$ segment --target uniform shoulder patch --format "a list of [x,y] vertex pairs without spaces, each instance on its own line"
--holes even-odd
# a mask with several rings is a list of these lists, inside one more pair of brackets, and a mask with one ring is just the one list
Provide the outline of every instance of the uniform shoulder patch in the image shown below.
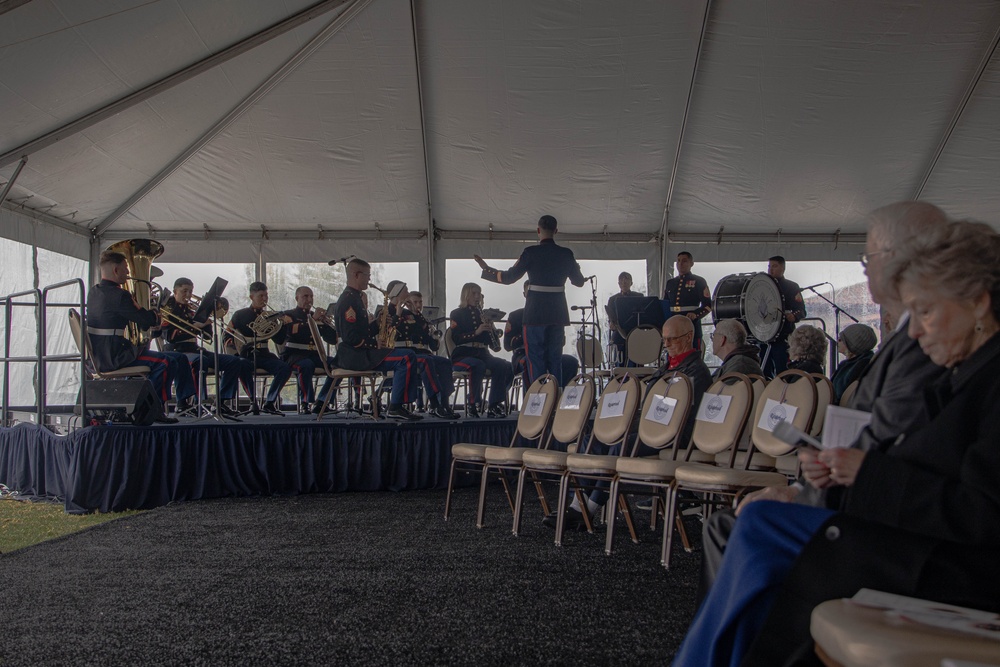
[[357,321],[357,316],[356,312],[353,307],[349,307],[345,314],[345,320],[348,322],[353,323]]

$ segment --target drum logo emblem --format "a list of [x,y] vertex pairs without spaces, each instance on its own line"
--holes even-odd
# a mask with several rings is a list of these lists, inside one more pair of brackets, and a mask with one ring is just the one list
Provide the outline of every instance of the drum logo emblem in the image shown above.
[[723,409],[723,400],[717,396],[713,396],[706,405],[706,415],[709,419],[713,420],[717,418]]
[[774,406],[768,415],[768,425],[772,431],[776,425],[781,422],[786,421],[787,413],[786,408],[781,404],[779,404]]

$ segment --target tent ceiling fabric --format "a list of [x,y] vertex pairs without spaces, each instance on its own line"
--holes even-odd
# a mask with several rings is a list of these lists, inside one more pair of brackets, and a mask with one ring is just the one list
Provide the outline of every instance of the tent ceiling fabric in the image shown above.
[[[889,201],[913,197],[930,169],[922,195],[953,213],[999,223],[1000,203],[1000,54],[994,53],[979,82],[974,78],[1000,31],[1000,5],[993,0],[797,2],[793,0],[714,0],[698,55],[707,0],[549,3],[526,0],[412,0],[371,0],[293,70],[112,224],[114,234],[155,229],[172,232],[294,230],[417,232],[428,229],[428,187],[433,218],[443,230],[530,232],[539,214],[552,212],[573,233],[658,233],[673,172],[677,172],[667,221],[670,233],[807,233],[860,232],[864,213]],[[316,5],[317,0],[33,0],[0,15],[0,107],[4,120],[0,151],[7,152]],[[135,195],[344,11],[345,4],[114,116],[31,154],[9,197],[81,228],[95,226]],[[950,136],[949,127],[973,82],[976,86]],[[11,177],[15,164],[0,167],[0,183]]]

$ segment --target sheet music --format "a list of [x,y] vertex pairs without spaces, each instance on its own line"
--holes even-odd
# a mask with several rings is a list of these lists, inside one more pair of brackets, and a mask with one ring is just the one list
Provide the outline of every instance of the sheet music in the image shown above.
[[838,406],[830,405],[826,410],[821,438],[824,449],[850,447],[856,440],[861,431],[871,422],[872,414],[867,412]]
[[773,399],[768,398],[766,401],[757,426],[762,429],[771,432],[779,422],[784,421],[791,423],[794,419],[798,409],[797,407],[787,403],[781,403]]
[[670,423],[677,405],[677,400],[671,397],[658,395],[653,398],[644,419],[665,425]]

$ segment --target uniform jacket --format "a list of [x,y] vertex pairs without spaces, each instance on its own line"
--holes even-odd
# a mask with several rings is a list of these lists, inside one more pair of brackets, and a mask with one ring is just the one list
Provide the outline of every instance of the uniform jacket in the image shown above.
[[490,357],[489,348],[492,342],[491,335],[487,332],[476,334],[476,330],[483,321],[481,309],[471,306],[453,310],[450,315],[450,324],[453,341],[455,345],[451,358],[455,360],[469,357],[483,359]]
[[[282,359],[286,361],[299,359],[318,355],[308,322],[312,315],[303,309],[296,307],[282,313],[282,315],[290,317],[293,322],[285,324],[283,329],[285,348],[282,354]],[[330,344],[336,344],[338,340],[336,330],[326,324],[317,322],[320,335],[324,341]],[[310,349],[290,347],[289,343],[297,345],[308,345]]]
[[[504,272],[486,268],[482,273],[482,279],[507,285],[515,283],[526,274],[531,286],[564,288],[567,279],[575,286],[581,286],[586,282],[571,250],[558,245],[551,239],[543,239],[536,245],[527,247],[513,266]],[[525,301],[524,325],[568,325],[570,321],[566,297],[564,291],[554,292],[537,291],[530,288]]]
[[524,309],[517,309],[509,314],[505,328],[503,339],[503,346],[505,350],[512,352],[512,363],[516,363],[516,361],[525,356],[525,349],[523,329],[523,319]]
[[[184,353],[198,353],[198,345],[197,338],[179,328],[166,319],[161,320],[161,335],[167,351],[174,351]],[[171,295],[161,309],[161,316],[164,311],[169,310],[172,315],[190,324],[194,328],[193,318],[195,313],[190,304],[184,305],[179,304]]]
[[[704,278],[691,273],[674,277],[667,281],[663,297],[667,311],[672,315],[694,313],[698,321],[711,312],[712,298],[707,282]],[[700,334],[700,327],[696,324],[696,334]]]
[[[422,315],[403,307],[400,313],[395,319],[397,335],[396,340],[396,347],[403,347],[423,353],[435,352],[439,349],[440,341],[431,333],[434,329]],[[395,307],[390,303],[391,313],[395,315]],[[407,342],[412,343],[411,345],[400,344]]]
[[380,364],[392,351],[388,349],[378,349],[376,340],[370,334],[368,315],[363,303],[360,290],[347,286],[338,300],[335,308],[334,323],[340,337],[340,341],[337,347],[336,364],[341,368],[358,371],[371,370]]
[[[245,358],[250,358],[253,353],[253,343],[254,333],[249,325],[256,320],[263,310],[258,310],[252,307],[237,310],[233,315],[227,328],[236,331],[248,341],[239,347],[238,353]],[[276,357],[268,348],[267,341],[257,341],[257,358]],[[270,338],[279,346],[285,342],[286,328],[282,327],[275,336]]]
[[784,313],[792,312],[794,315],[795,322],[789,322],[787,319],[783,319],[782,327],[775,341],[785,341],[795,328],[795,323],[799,321],[807,315],[806,310],[800,288],[798,284],[782,277],[776,279],[782,299],[782,309]]
[[1000,395],[1000,335],[996,335],[955,370],[950,371],[925,390],[920,406],[930,417],[928,424],[912,429],[901,439],[879,443],[865,457],[854,485],[847,490],[842,512],[834,515],[806,546],[780,592],[773,611],[744,665],[779,665],[800,645],[809,641],[809,614],[815,605],[825,600],[850,596],[863,587],[1000,612],[1000,580],[995,571],[1000,544],[1000,410],[996,410],[996,397]]
[[[109,331],[123,332],[128,322],[135,322],[142,331],[158,325],[158,318],[153,311],[140,308],[136,303],[130,293],[113,281],[103,279],[88,292],[86,318],[88,329],[101,329]],[[123,334],[101,335],[90,332],[89,336],[93,351],[94,361],[98,371],[106,372],[129,366],[141,353]]]

